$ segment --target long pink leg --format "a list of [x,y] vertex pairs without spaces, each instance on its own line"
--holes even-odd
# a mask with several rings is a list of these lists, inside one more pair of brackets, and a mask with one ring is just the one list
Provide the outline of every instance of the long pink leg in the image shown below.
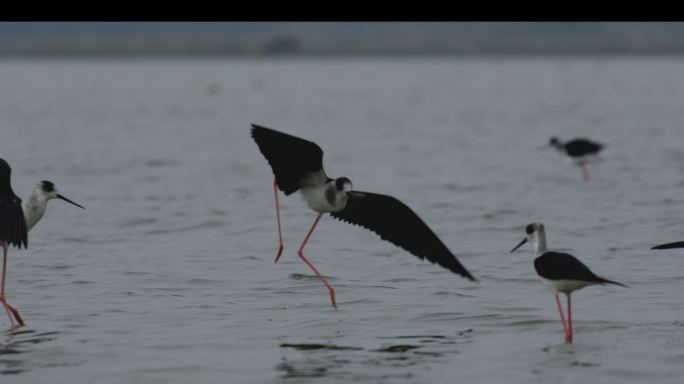
[[560,315],[564,331],[566,341],[567,343],[568,335],[568,330],[564,315],[560,301],[559,297],[559,293],[558,292],[555,294],[555,298]]
[[8,304],[8,306],[10,310],[21,327],[25,325],[25,323],[19,314],[19,312],[14,308]]
[[277,263],[282,254],[284,249],[282,235],[280,217],[279,211],[278,188],[277,181],[278,180],[274,179],[274,190],[276,210],[277,224],[278,228],[279,244],[279,248],[275,259],[275,263]]
[[317,270],[312,263],[307,260],[303,253],[304,248],[319,221],[323,213],[319,213],[299,249],[298,252],[299,257],[312,269],[321,280],[328,289],[329,290],[332,304],[337,310],[334,289],[327,281]]
[[572,317],[571,302],[571,294],[568,293],[567,296],[568,316],[568,333],[566,337],[566,343],[572,343],[573,341]]
[[587,169],[586,168],[586,164],[585,166],[584,164],[580,166],[582,172],[583,178],[585,181],[589,181],[590,179],[590,177]]
[[[15,309],[10,307],[6,302],[5,295],[5,283],[6,279],[7,259],[7,248],[3,246],[3,262],[2,277],[2,281],[0,289],[0,300],[10,320],[11,326],[13,328],[17,326],[12,313],[19,313]],[[23,325],[23,321],[19,321],[20,324]]]
[[12,313],[9,309],[7,304],[6,303],[4,298],[0,298],[0,300],[10,320],[11,326],[11,328],[15,328],[17,325],[13,317]]

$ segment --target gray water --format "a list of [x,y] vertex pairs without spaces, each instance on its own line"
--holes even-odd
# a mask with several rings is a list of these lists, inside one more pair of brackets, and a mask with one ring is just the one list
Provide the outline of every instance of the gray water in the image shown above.
[[[88,208],[84,211],[58,200],[50,201],[45,218],[29,234],[29,250],[9,250],[8,299],[22,314],[28,325],[3,334],[0,349],[0,383],[427,383],[464,382],[487,383],[679,383],[684,372],[684,301],[682,297],[684,250],[650,251],[651,245],[684,239],[684,151],[684,58],[532,58],[361,60],[0,61],[0,156],[12,164],[14,190],[25,199],[38,179],[52,180],[64,195]],[[271,170],[248,133],[253,121],[320,143],[329,176],[349,176],[357,189],[393,194],[415,209],[480,281],[479,285],[415,257],[363,229],[324,216],[305,252],[336,288],[339,310],[332,308],[325,288],[295,253],[315,215],[296,196],[281,197],[285,250],[280,263],[274,264],[277,241]],[[592,286],[574,293],[575,344],[565,345],[553,298],[536,277],[531,246],[508,253],[524,236],[524,225],[534,221],[545,223],[550,247],[572,252],[600,275],[631,286]],[[552,134],[562,139],[586,135],[607,145],[602,162],[590,168],[591,182],[582,182],[580,171],[544,145]],[[2,315],[0,327],[10,327]]]

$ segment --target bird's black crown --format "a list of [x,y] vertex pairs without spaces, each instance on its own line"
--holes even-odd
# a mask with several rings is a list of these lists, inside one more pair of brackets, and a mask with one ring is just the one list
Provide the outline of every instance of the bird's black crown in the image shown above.
[[525,230],[528,235],[530,235],[535,231],[536,227],[534,224],[528,224]]
[[46,192],[52,192],[55,190],[54,183],[46,180],[42,180],[44,181],[41,181],[41,189]]
[[338,191],[342,191],[344,187],[345,184],[347,183],[351,184],[351,180],[346,177],[340,177],[335,180],[335,184],[336,188]]

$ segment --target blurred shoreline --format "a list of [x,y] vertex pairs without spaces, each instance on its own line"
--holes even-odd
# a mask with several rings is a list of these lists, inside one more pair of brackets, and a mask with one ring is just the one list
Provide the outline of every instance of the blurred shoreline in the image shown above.
[[430,56],[556,55],[634,55],[649,54],[664,55],[684,53],[684,23],[678,22],[0,22],[0,57],[182,57],[191,56],[214,57],[240,57],[303,56],[307,57]]

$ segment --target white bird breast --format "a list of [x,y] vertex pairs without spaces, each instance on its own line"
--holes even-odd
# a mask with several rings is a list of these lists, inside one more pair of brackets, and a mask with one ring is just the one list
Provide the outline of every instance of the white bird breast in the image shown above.
[[551,291],[556,292],[562,292],[567,294],[571,292],[588,286],[597,284],[597,283],[585,281],[574,280],[566,279],[556,280],[552,280],[540,277],[543,282]]
[[[333,183],[312,187],[304,187],[300,188],[300,193],[310,209],[320,213],[329,212],[340,212],[346,205],[347,196],[346,193],[337,191]],[[326,195],[331,193],[334,197],[334,204],[331,204]]]
[[595,154],[588,154],[590,155],[579,156],[581,157],[569,158],[568,156],[567,161],[579,166],[591,164],[596,164],[602,161],[602,158]]

